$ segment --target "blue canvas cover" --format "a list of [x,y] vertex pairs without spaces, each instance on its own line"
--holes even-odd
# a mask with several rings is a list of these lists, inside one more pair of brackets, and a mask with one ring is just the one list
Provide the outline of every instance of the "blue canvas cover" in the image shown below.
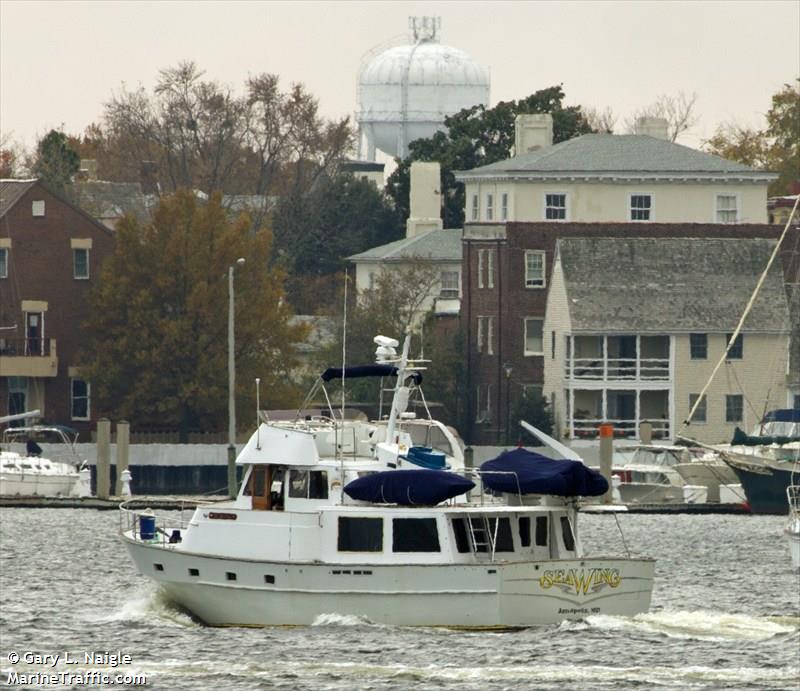
[[779,409],[768,412],[763,418],[762,422],[800,422],[800,409]]
[[580,461],[551,459],[523,448],[519,448],[504,452],[496,458],[481,464],[481,476],[486,487],[499,492],[530,494],[543,494],[561,496],[599,496],[608,492],[608,482],[600,473],[586,466]]
[[350,482],[344,488],[345,493],[353,499],[375,503],[388,503],[409,506],[431,506],[464,493],[474,488],[473,482],[457,474],[439,470],[398,470],[373,473]]

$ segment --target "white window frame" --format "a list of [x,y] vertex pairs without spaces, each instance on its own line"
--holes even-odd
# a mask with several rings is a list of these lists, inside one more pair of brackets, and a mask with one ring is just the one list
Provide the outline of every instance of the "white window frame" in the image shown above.
[[[702,398],[702,403],[698,407],[694,417],[692,417],[691,422],[693,424],[707,424],[708,410],[707,399],[707,395],[704,394]],[[689,393],[689,413],[692,409],[699,396],[700,395],[696,393]],[[702,411],[703,415],[702,418],[696,416]]]
[[491,384],[478,384],[476,388],[476,412],[475,423],[491,422]]
[[43,200],[33,200],[31,210],[33,217],[44,217],[46,212],[45,201]]
[[494,316],[477,316],[477,345],[476,343],[477,352],[489,355],[493,355],[493,326]]
[[460,272],[456,270],[442,270],[440,273],[440,297],[447,298],[457,298],[460,294]]
[[504,221],[508,220],[508,202],[509,196],[508,192],[503,192],[501,195],[501,220]]
[[[544,356],[544,319],[540,317],[524,317],[524,328],[523,351],[524,356]],[[528,345],[528,338],[529,322],[539,322],[541,331],[540,340],[540,350],[529,350]]]
[[478,289],[488,288],[490,289],[494,288],[494,259],[495,249],[478,249]]
[[[91,420],[91,387],[90,382],[86,381],[80,377],[72,377],[70,380],[70,415],[72,420]],[[74,406],[77,399],[74,394],[74,383],[77,381],[81,381],[85,383],[86,387],[86,416],[79,416],[75,415],[75,410]]]
[[0,279],[7,278],[8,276],[9,252],[9,248],[5,247],[0,247]]
[[[546,287],[546,252],[539,250],[525,250],[524,257],[525,264],[524,268],[525,274],[525,285],[526,289],[540,289]],[[529,277],[529,264],[528,262],[529,256],[537,255],[541,256],[541,278],[533,278]],[[541,283],[534,282],[536,281],[541,281]]]
[[472,197],[471,220],[474,221],[479,221],[479,194],[473,194]]
[[[714,196],[713,218],[715,223],[739,223],[741,218],[741,205],[740,194],[737,192],[717,192]],[[720,220],[720,213],[728,213],[732,210],[730,208],[722,209],[719,208],[719,201],[721,197],[733,198],[735,201],[735,218],[732,220]]]
[[[565,191],[547,191],[543,193],[542,200],[542,216],[543,220],[553,222],[564,222],[568,221],[570,216],[569,211],[569,194]],[[549,209],[560,209],[563,207],[548,206],[548,196],[554,196],[559,195],[564,197],[564,218],[548,218],[547,214]]]
[[[631,192],[628,196],[628,213],[630,222],[642,223],[653,222],[654,220],[654,194],[650,192]],[[634,209],[633,204],[634,197],[645,197],[649,198],[649,207],[645,210],[649,213],[647,218],[634,218],[634,211],[644,211],[644,208],[638,208]]]
[[487,193],[486,198],[486,206],[485,213],[487,221],[493,221],[494,209],[494,193]]
[[[73,248],[73,278],[77,280],[89,280],[90,276],[90,249],[86,248]],[[78,275],[78,265],[77,261],[78,253],[85,253],[86,263],[86,271],[85,275]]]

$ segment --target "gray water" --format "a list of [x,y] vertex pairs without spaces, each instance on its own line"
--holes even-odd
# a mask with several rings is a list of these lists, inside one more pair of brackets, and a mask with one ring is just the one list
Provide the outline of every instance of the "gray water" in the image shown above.
[[[630,552],[656,556],[656,581],[651,612],[633,618],[603,617],[506,633],[482,633],[384,626],[330,613],[310,627],[250,629],[204,627],[170,605],[151,582],[136,573],[117,535],[117,512],[53,509],[0,509],[0,685],[6,686],[10,673],[145,675],[145,687],[121,683],[113,688],[182,689],[446,689],[450,690],[567,689],[800,689],[800,575],[791,570],[781,517],[757,516],[621,515],[619,519]],[[587,553],[598,554],[623,550],[614,516],[580,516],[580,528]],[[116,667],[85,661],[85,654],[107,652],[129,654],[132,662]],[[93,688],[77,677],[57,677],[55,684],[33,688]],[[60,655],[52,668],[39,661],[25,662],[25,653]],[[11,652],[22,656],[17,665],[9,662]],[[65,651],[76,663],[64,662]]]

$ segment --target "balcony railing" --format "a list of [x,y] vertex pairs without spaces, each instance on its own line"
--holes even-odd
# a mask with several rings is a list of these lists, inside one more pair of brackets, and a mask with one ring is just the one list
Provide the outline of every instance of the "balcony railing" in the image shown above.
[[56,339],[44,338],[9,338],[1,337],[0,342],[0,371],[5,376],[48,377],[57,377],[58,365]]
[[633,381],[637,380],[658,381],[665,381],[669,379],[669,360],[661,358],[610,358],[606,360],[595,358],[577,358],[566,362],[565,373],[567,380],[617,381],[622,380]]
[[571,437],[575,439],[592,439],[597,437],[600,425],[612,425],[614,429],[614,436],[618,438],[637,438],[639,425],[645,422],[651,423],[653,439],[664,439],[670,437],[670,425],[667,419],[641,419],[637,422],[633,419],[576,419],[572,421],[572,428]]

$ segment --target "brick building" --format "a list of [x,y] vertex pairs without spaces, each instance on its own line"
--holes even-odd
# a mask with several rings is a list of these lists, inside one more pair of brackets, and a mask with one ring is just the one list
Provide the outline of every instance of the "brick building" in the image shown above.
[[[548,288],[552,274],[556,243],[559,238],[582,237],[612,237],[685,238],[688,244],[694,238],[777,238],[781,230],[778,226],[765,224],[667,223],[634,224],[630,223],[554,223],[545,221],[532,223],[466,224],[463,235],[463,294],[461,312],[462,325],[467,341],[468,376],[471,383],[470,419],[473,423],[472,429],[463,431],[470,443],[483,444],[499,443],[506,430],[508,410],[520,395],[542,396],[544,382],[544,356],[550,346],[544,327]],[[797,275],[797,264],[790,266],[792,242],[784,254],[784,269],[787,275]],[[740,315],[731,315],[732,328]],[[654,281],[666,280],[666,276],[653,276]],[[713,278],[709,277],[709,289],[713,289]]]
[[99,276],[102,262],[115,249],[113,232],[37,180],[1,180],[0,185],[0,416],[39,408],[46,422],[70,425],[87,437],[92,418],[90,383],[82,379],[76,365],[80,341],[80,326],[88,314],[87,298],[90,289]]

